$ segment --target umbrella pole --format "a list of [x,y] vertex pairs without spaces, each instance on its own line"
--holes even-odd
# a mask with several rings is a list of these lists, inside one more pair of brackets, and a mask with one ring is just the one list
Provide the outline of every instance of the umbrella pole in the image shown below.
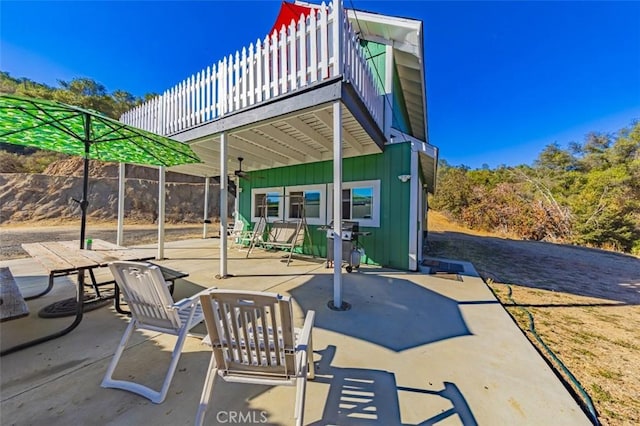
[[91,117],[89,114],[85,114],[84,127],[84,137],[85,135],[84,146],[85,150],[84,155],[83,182],[83,192],[80,204],[81,214],[80,244],[80,250],[85,248],[86,219],[86,215],[88,203],[88,191],[89,171],[90,135]]
[[85,249],[86,220],[88,202],[87,200],[88,194],[89,164],[89,160],[86,156],[84,159],[83,182],[83,193],[82,198],[80,203],[81,213],[80,245],[80,249]]

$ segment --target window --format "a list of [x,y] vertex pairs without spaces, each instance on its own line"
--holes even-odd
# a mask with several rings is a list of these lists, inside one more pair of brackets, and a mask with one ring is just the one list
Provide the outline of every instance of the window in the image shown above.
[[372,219],[373,213],[373,187],[357,187],[359,188],[343,189],[342,204],[342,215],[344,220]]
[[282,216],[283,201],[282,203],[283,193],[282,188],[260,188],[252,190],[252,221],[256,222],[259,218],[264,216],[268,222],[272,222],[275,220],[280,220]]
[[[376,227],[380,227],[380,180],[369,181],[343,182],[342,197],[341,196],[342,208],[342,220],[358,221],[361,226]],[[332,184],[328,184],[329,191],[328,212],[330,218],[333,218],[333,205]]]
[[298,219],[304,216],[308,224],[319,225],[325,225],[326,200],[325,195],[326,194],[325,185],[306,185],[304,186],[294,186],[286,188],[287,195],[286,198],[286,215],[287,219]]

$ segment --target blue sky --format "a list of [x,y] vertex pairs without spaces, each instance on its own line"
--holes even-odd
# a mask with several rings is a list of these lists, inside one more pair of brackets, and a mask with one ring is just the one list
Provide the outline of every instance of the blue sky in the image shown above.
[[[472,167],[530,164],[546,144],[557,142],[563,147],[572,141],[581,141],[589,131],[613,132],[640,118],[640,2],[491,2],[373,1],[345,0],[346,7],[423,20],[424,26],[429,134],[430,142],[439,147],[441,157],[455,165],[463,164]],[[1,1],[0,6],[0,69],[16,77],[25,77],[54,86],[58,80],[69,80],[75,77],[88,77],[102,83],[110,92],[121,88],[139,97],[149,92],[160,93],[209,65],[264,36],[270,30],[279,10],[280,1],[141,1],[82,2],[62,1]]]

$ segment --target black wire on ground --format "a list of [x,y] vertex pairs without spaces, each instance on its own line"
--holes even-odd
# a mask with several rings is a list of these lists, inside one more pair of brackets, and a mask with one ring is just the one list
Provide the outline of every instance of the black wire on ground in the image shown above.
[[535,325],[533,315],[524,307],[517,304],[512,297],[512,288],[509,284],[505,284],[508,290],[508,294],[507,296],[512,305],[516,306],[527,314],[529,321],[529,332],[533,334],[534,337],[560,369],[565,373],[568,378],[578,391],[587,410],[592,422],[597,426],[601,425],[598,419],[597,412],[590,397],[584,388],[578,380],[548,346],[544,342],[535,329]]

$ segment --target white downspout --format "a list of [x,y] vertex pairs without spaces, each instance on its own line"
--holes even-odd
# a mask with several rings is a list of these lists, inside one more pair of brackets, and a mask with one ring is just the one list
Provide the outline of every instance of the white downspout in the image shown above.
[[424,183],[421,177],[419,177],[418,194],[418,200],[419,198],[418,207],[418,247],[418,268],[424,256],[423,250],[424,244],[424,234],[425,226],[424,222],[426,213],[425,209],[426,197],[425,192],[423,188]]
[[413,271],[417,271],[418,267],[418,228],[419,214],[418,212],[420,208],[419,203],[419,196],[418,192],[420,189],[418,173],[418,152],[411,149],[410,162],[411,166],[409,213],[409,245],[408,249],[409,259],[409,270]]

